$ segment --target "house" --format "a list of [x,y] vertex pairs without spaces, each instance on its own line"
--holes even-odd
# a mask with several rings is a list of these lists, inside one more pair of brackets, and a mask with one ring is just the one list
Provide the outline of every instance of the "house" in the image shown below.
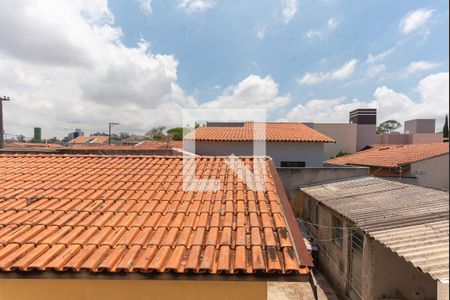
[[365,166],[370,167],[370,174],[376,176],[390,178],[403,182],[428,187],[448,190],[449,186],[449,143],[435,143],[433,144],[384,145],[375,145],[365,150],[349,155],[325,161],[325,165],[331,166],[342,165]]
[[107,136],[79,136],[68,142],[70,145],[81,144],[107,144],[108,142],[109,137]]
[[340,152],[349,153],[353,153],[359,151],[368,145],[376,143],[376,131],[377,113],[376,109],[370,108],[352,110],[349,114],[349,123],[310,123],[310,126],[319,132],[334,139],[336,143],[329,143],[324,145],[324,160],[330,159]]
[[[274,122],[259,123],[251,122],[236,123],[209,123],[204,127],[200,127],[188,134],[185,138],[185,150],[201,155],[212,155],[227,156],[232,154],[237,155],[260,155],[260,153],[254,153],[254,146],[265,144],[265,154],[272,158],[277,167],[318,167],[323,165],[323,158],[324,144],[333,143],[334,140],[322,134],[302,123]],[[195,149],[186,148],[190,141],[195,144]]]
[[449,197],[447,192],[394,182],[368,176],[359,178],[326,183],[301,188],[302,193],[301,208],[297,213],[303,216],[303,223],[309,233],[309,238],[318,248],[318,252],[315,256],[315,263],[333,284],[341,298],[358,299],[448,299],[449,265]]
[[[63,297],[69,299],[200,299],[266,299],[269,281],[296,281],[309,286],[312,262],[272,160],[265,157],[241,157],[245,166],[257,168],[254,177],[265,189],[257,191],[246,185],[241,178],[231,170],[223,157],[195,157],[194,176],[183,177],[183,156],[174,156],[23,154],[0,154],[0,299],[46,299]],[[197,186],[196,179],[217,179],[219,183],[214,190],[205,189],[201,182]],[[186,185],[197,189],[184,189],[183,178]]]

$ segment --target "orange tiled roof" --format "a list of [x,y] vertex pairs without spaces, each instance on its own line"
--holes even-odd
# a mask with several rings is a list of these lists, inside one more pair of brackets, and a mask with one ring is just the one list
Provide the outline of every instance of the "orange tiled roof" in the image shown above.
[[449,153],[449,143],[433,143],[431,144],[418,144],[396,145],[383,145],[385,146],[377,145],[370,149],[365,150],[349,155],[333,159],[327,160],[326,163],[340,165],[356,165],[367,166],[390,167],[396,167],[409,164],[415,162]]
[[80,136],[70,141],[69,143],[76,144],[106,144],[108,141],[108,136]]
[[63,147],[62,145],[53,143],[38,143],[20,142],[14,142],[5,144],[6,149],[7,148],[24,149],[39,149],[43,148],[48,149],[55,149]]
[[135,145],[124,145],[110,144],[112,145],[104,144],[74,144],[69,148],[73,149],[77,149],[85,150],[83,149],[92,150],[164,150],[176,148],[183,148],[183,141],[174,141],[166,142],[168,141],[163,141],[147,140],[149,141],[144,141]]
[[276,122],[259,123],[247,122],[241,127],[200,127],[186,136],[185,139],[194,139],[194,133],[195,135],[195,140],[206,141],[253,141],[254,128],[255,124],[263,128],[265,123],[266,136],[265,140],[275,142],[318,142],[331,143],[335,141],[329,137],[318,132],[302,123]]
[[[307,274],[311,261],[304,244],[293,214],[272,161],[264,158],[254,158],[260,160],[259,165],[268,170],[265,192],[253,192],[226,166],[224,157],[196,157],[197,166],[196,173],[204,178],[222,178],[221,187],[218,192],[186,192],[182,190],[182,161],[181,157],[147,156],[51,155],[0,155],[0,270],[4,272],[38,270],[108,272],[128,272],[183,273],[189,271],[196,273],[255,273]],[[245,158],[245,164],[252,165],[252,158]]]

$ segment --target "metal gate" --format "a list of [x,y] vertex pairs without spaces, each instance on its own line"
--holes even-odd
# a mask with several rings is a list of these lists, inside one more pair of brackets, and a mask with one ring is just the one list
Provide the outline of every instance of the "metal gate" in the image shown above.
[[362,300],[362,284],[363,256],[363,252],[364,236],[356,231],[352,229],[351,239],[350,260],[349,281],[348,292],[349,299]]

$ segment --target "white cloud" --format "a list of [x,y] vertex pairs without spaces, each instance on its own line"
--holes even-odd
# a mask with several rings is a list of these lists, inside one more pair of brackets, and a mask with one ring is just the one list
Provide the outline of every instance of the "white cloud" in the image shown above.
[[279,89],[278,85],[270,76],[262,77],[252,74],[243,80],[237,85],[226,88],[223,94],[211,101],[201,105],[202,107],[217,108],[264,108],[270,110],[278,109],[287,105],[291,101],[289,95],[279,95]]
[[266,26],[263,24],[260,23],[256,25],[255,29],[256,35],[258,39],[264,39],[266,32]]
[[323,39],[326,37],[335,30],[338,26],[340,22],[340,20],[334,17],[329,19],[328,20],[326,24],[326,28],[318,29],[311,29],[306,32],[305,35],[310,41]]
[[370,78],[372,78],[382,73],[386,70],[386,66],[384,64],[381,64],[377,65],[371,65],[367,68],[366,75]]
[[327,22],[328,29],[331,31],[335,30],[339,24],[340,22],[341,21],[336,18],[330,18]]
[[152,13],[152,0],[137,0],[139,4],[140,8],[143,13],[147,15],[151,15]]
[[369,54],[367,60],[366,58],[366,63],[370,63],[369,64],[378,62],[383,60],[390,55],[396,50],[396,47],[393,47],[380,53],[376,55]]
[[370,107],[377,108],[378,122],[390,119],[394,119],[403,122],[406,120],[417,118],[436,118],[439,127],[443,117],[449,110],[449,72],[430,75],[426,77],[419,82],[417,89],[419,96],[415,101],[403,93],[397,92],[385,86],[381,86],[376,89],[371,100],[348,99],[344,97],[329,99],[313,99],[304,104],[296,105],[287,115],[287,119],[292,121],[332,122],[348,122],[348,112],[357,108],[366,108]]
[[441,63],[437,63],[428,61],[414,61],[416,62],[412,62],[405,68],[404,75],[410,75],[416,73],[427,71],[431,70],[438,67],[442,65]]
[[153,123],[168,119],[172,111],[167,110],[167,105],[179,106],[195,102],[192,98],[184,96],[177,84],[177,71],[178,63],[175,56],[151,53],[149,43],[142,41],[134,47],[126,47],[121,40],[121,29],[113,25],[114,19],[104,0],[57,1],[9,1],[1,0],[0,18],[9,25],[0,27],[0,80],[3,86],[2,93],[11,97],[12,101],[5,105],[5,130],[9,133],[22,133],[29,136],[33,126],[43,126],[44,136],[55,135],[61,136],[72,129],[76,120],[85,131],[105,130],[105,124],[111,120],[121,122],[121,130],[145,130]]
[[303,77],[298,79],[297,82],[300,84],[308,84],[310,85],[319,83],[328,80],[342,80],[350,77],[354,72],[358,63],[358,59],[352,59],[339,68],[335,70],[327,72],[311,73],[306,73]]
[[430,18],[433,16],[434,10],[423,8],[417,10],[409,12],[401,21],[400,24],[400,28],[402,32],[402,33],[407,34],[422,28],[426,25]]
[[282,0],[282,16],[285,23],[289,23],[297,12],[298,4],[298,0]]
[[216,2],[215,0],[180,0],[178,4],[178,7],[188,13],[192,13],[201,12],[205,11],[215,6]]

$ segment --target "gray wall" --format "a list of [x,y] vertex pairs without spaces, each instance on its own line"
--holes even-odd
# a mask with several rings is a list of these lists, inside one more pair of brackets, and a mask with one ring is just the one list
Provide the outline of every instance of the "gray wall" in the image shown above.
[[374,269],[374,273],[371,274],[369,283],[371,292],[370,299],[380,299],[384,296],[388,298],[402,295],[403,299],[437,299],[437,282],[432,279],[431,276],[420,271],[410,263],[405,260],[372,238],[372,256]]
[[405,121],[404,126],[404,132],[407,133],[413,134],[414,133],[435,133],[435,119],[413,119],[415,120],[411,120]]
[[[276,166],[280,166],[280,161],[306,161],[306,167],[321,167],[323,164],[323,143],[305,143],[283,142],[266,142],[266,155],[270,156],[274,161]],[[195,153],[202,155],[218,155],[225,156],[233,154],[238,155],[253,155],[253,142],[225,142],[203,141],[195,141]]]
[[358,151],[362,149],[368,145],[372,145],[376,143],[376,125],[374,124],[358,124],[357,127],[357,136],[356,151]]
[[421,161],[411,164],[411,175],[416,177],[416,184],[421,186],[435,188],[445,190],[449,190],[449,154],[444,155]]

